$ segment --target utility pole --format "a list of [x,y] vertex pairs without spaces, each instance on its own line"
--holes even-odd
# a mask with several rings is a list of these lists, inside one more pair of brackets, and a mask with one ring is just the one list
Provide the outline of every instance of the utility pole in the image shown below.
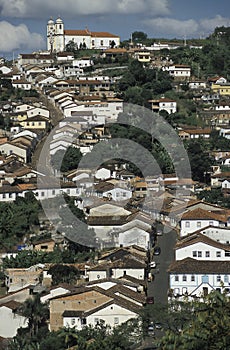
[[186,35],[184,35],[184,46],[187,46]]

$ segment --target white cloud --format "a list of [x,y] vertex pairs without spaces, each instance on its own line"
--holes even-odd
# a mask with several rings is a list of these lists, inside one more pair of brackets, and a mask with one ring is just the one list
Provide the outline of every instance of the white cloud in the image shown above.
[[147,14],[151,13],[155,16],[164,16],[169,14],[169,0],[83,0],[41,0],[0,0],[0,11],[1,15],[6,17],[27,18],[44,18],[45,15],[49,17],[54,14],[72,18],[81,15],[90,15],[117,14],[147,13]]
[[44,39],[40,34],[36,33],[30,33],[26,25],[22,24],[15,26],[3,20],[0,24],[0,32],[5,34],[0,36],[0,52],[11,52],[11,51],[23,49],[28,51],[37,49],[45,48],[45,44]]
[[162,18],[157,18],[145,20],[143,23],[148,26],[154,31],[152,32],[162,33],[162,36],[178,37],[186,35],[187,36],[191,36],[196,33],[197,33],[199,26],[199,24],[194,20],[193,19],[185,20],[184,21],[170,18],[164,18],[160,17]]
[[209,19],[204,19],[200,20],[200,24],[201,28],[208,32],[213,32],[216,27],[226,26],[227,28],[230,24],[230,20],[229,18],[225,18],[219,15],[217,15],[213,18]]
[[217,15],[213,18],[208,19],[208,18],[197,21],[193,19],[183,20],[179,20],[171,18],[163,17],[148,19],[144,20],[143,23],[150,28],[154,32],[163,36],[172,37],[179,37],[183,36],[192,37],[199,37],[203,35],[207,36],[213,32],[216,27],[225,26],[230,26],[230,18],[225,18],[219,15]]

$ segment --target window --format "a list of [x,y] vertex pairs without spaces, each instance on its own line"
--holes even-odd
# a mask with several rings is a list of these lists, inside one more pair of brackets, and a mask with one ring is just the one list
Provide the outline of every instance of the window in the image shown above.
[[197,223],[197,227],[200,228],[201,226],[201,222],[198,221]]
[[118,317],[114,317],[114,324],[119,324],[119,318]]
[[187,276],[185,275],[183,275],[183,282],[186,282],[187,280]]
[[179,276],[177,275],[175,275],[175,282],[178,282],[179,280]]
[[209,283],[209,276],[208,275],[204,275],[203,277],[202,275],[202,283]]
[[221,282],[221,276],[219,274],[216,279],[218,281],[216,282]]
[[52,190],[52,195],[55,195],[55,190]]
[[92,46],[96,45],[95,44],[95,41],[93,39],[92,41]]
[[198,257],[202,257],[202,251],[198,251]]
[[102,39],[100,43],[101,45],[102,47],[103,45],[103,41]]
[[99,324],[99,318],[94,318],[94,322],[95,324]]
[[74,325],[75,323],[75,319],[73,317],[71,320],[71,325]]
[[205,257],[209,258],[210,256],[210,252],[208,251],[205,252]]
[[227,283],[228,283],[228,279],[229,281],[228,276],[229,275],[224,275],[224,282]]
[[190,222],[188,221],[185,222],[185,227],[188,228],[190,227]]
[[216,253],[216,257],[221,257],[221,251],[217,251]]
[[213,226],[213,221],[210,221],[209,224],[211,226]]
[[187,288],[188,287],[183,287],[182,290],[182,294],[184,295],[188,293]]
[[193,251],[192,254],[193,257],[197,257],[197,251]]
[[195,280],[195,276],[193,274],[191,277],[191,281],[194,282]]

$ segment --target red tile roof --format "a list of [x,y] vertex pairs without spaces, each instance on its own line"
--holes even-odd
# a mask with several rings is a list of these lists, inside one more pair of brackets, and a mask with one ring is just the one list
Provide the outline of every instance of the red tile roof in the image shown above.
[[200,209],[195,209],[187,212],[183,214],[182,219],[183,220],[215,220],[225,222],[227,221],[228,217],[230,214],[227,210],[222,212],[221,214],[218,214],[214,212],[209,211],[199,208]]

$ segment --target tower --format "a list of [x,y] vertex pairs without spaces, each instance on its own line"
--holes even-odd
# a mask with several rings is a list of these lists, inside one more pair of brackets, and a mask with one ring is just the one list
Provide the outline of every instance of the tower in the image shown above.
[[54,50],[57,52],[64,51],[65,49],[64,31],[64,24],[60,16],[56,19],[55,26],[55,41]]
[[47,24],[47,50],[51,52],[51,53],[53,52],[53,48],[55,32],[55,26],[54,22],[52,18],[51,17]]
[[64,32],[64,24],[61,18],[59,16],[54,23],[52,18],[48,21],[47,26],[47,50],[51,52],[51,53],[56,52],[64,51],[65,47]]

